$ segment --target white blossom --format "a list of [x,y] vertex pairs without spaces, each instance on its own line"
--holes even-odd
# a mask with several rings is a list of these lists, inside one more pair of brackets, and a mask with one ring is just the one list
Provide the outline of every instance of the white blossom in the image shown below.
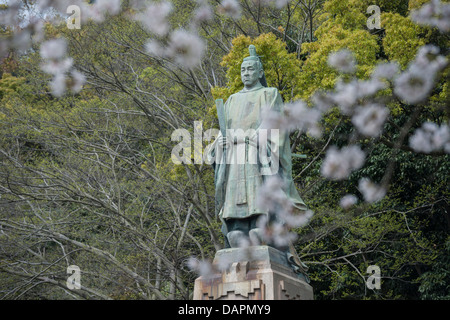
[[0,10],[0,20],[2,25],[10,26],[17,25],[19,22],[19,13],[21,6],[21,1],[15,0],[11,0],[8,2],[8,6],[7,10]]
[[309,210],[304,211],[306,212],[298,213],[290,213],[286,214],[286,212],[282,212],[279,218],[289,226],[292,227],[300,227],[305,225],[309,222],[313,215],[313,211]]
[[434,84],[434,73],[426,70],[415,67],[411,67],[400,75],[395,81],[394,92],[399,98],[410,104],[416,104],[424,101],[428,96],[433,88]]
[[386,194],[386,189],[372,182],[369,178],[363,178],[359,180],[358,188],[363,195],[365,201],[370,203],[378,201],[382,199]]
[[277,247],[283,247],[287,246],[292,242],[293,242],[297,239],[298,235],[296,233],[288,231],[288,230],[285,226],[280,223],[273,223],[266,227],[270,230],[271,236],[270,242],[271,242]]
[[105,19],[105,12],[102,11],[99,7],[94,5],[90,5],[83,3],[81,7],[81,21],[84,23],[88,21],[89,19],[97,23],[102,23]]
[[439,71],[446,66],[448,60],[444,57],[439,55],[439,50],[436,46],[428,45],[420,48],[414,61],[409,65],[408,69],[395,79],[394,93],[401,99],[410,104],[414,104],[422,102],[428,97],[434,85],[436,76]]
[[339,78],[335,86],[335,92],[332,93],[331,96],[333,100],[338,106],[343,114],[348,115],[352,114],[354,105],[358,102],[358,83],[356,80],[346,83]]
[[354,73],[356,70],[356,60],[353,54],[350,50],[346,49],[342,49],[338,51],[333,53],[328,56],[328,64],[340,72],[345,73]]
[[94,4],[95,7],[99,12],[106,13],[113,15],[115,15],[119,13],[121,8],[121,0],[96,0]]
[[[120,13],[121,7],[121,0],[96,0],[93,4],[89,4],[84,1],[80,0],[52,0],[50,6],[55,8],[62,13],[65,14],[68,6],[73,5],[77,5],[80,9],[80,17],[82,22],[85,23],[90,19],[96,23],[100,23],[104,21],[107,14],[112,15],[116,15]],[[41,0],[42,4],[41,7],[49,6],[43,2],[47,2]]]
[[194,11],[194,20],[196,23],[200,23],[202,22],[211,20],[213,17],[213,12],[211,8],[207,3],[203,4]]
[[264,215],[259,218],[257,222],[257,226],[261,231],[261,235],[263,242],[279,247],[283,247],[296,240],[297,234],[289,231],[286,225],[279,221],[273,221],[269,223],[268,215]]
[[85,76],[80,72],[74,69],[72,69],[68,75],[66,72],[60,72],[55,74],[49,85],[53,96],[58,97],[62,97],[68,88],[72,93],[78,93],[82,88],[85,81]]
[[354,145],[344,147],[340,150],[335,147],[330,147],[327,151],[326,156],[321,167],[321,174],[325,177],[334,180],[342,180],[348,177],[352,171],[356,170],[362,167],[365,161],[365,154],[358,145]]
[[147,6],[143,12],[137,14],[135,18],[147,29],[151,32],[158,36],[163,36],[167,34],[169,30],[170,26],[167,18],[171,12],[173,8],[170,2],[163,1],[158,3],[153,3]]
[[441,50],[437,46],[431,45],[425,45],[420,47],[413,62],[413,65],[422,69],[432,70],[436,72],[443,69],[447,64],[447,58],[439,54]]
[[67,79],[65,73],[59,73],[55,75],[50,83],[50,88],[53,96],[58,97],[64,96],[63,95],[66,90],[66,83]]
[[342,197],[340,201],[340,205],[342,208],[347,210],[348,209],[352,206],[356,204],[358,200],[356,196],[352,194],[348,194],[343,197]]
[[161,57],[165,55],[165,50],[163,46],[156,40],[150,40],[145,43],[145,49],[147,53],[154,56]]
[[381,90],[387,88],[387,84],[379,79],[377,78],[371,78],[368,80],[357,81],[357,89],[358,87],[357,94],[359,99],[365,98],[373,96]]
[[53,75],[53,77],[49,84],[53,96],[58,97],[63,96],[65,91],[68,89],[73,93],[78,93],[82,88],[85,82],[85,76],[77,70],[72,68],[73,64],[73,58],[64,58],[67,50],[67,44],[66,40],[61,38],[62,39],[55,39],[49,40],[41,44],[40,51],[40,55],[46,60],[41,66],[42,70],[47,73]]
[[450,149],[450,129],[448,125],[444,124],[440,126],[434,123],[430,122],[425,122],[421,128],[417,129],[414,133],[410,138],[409,143],[410,147],[417,152],[429,153],[443,149],[448,153]]
[[199,260],[197,259],[198,258],[190,257],[186,263],[189,269],[198,273],[200,276],[205,277],[209,277],[213,275],[214,274],[214,270],[213,266],[209,261],[205,260]]
[[178,29],[171,33],[169,43],[167,49],[167,55],[175,60],[175,62],[185,67],[190,68],[194,67],[200,64],[205,49],[205,45],[202,39],[197,35],[189,32],[182,29]]
[[71,78],[70,89],[73,93],[76,93],[80,92],[86,80],[85,76],[80,72],[77,70],[73,69],[70,74]]
[[275,0],[275,6],[279,9],[280,9],[286,6],[291,0]]
[[382,89],[386,88],[387,84],[376,78],[372,78],[368,80],[353,80],[349,82],[345,82],[341,79],[337,80],[335,87],[335,91],[329,95],[330,97],[339,108],[344,115],[349,115],[353,114],[356,105],[358,100],[373,96]]
[[450,4],[446,3],[443,3],[439,0],[433,0],[423,6],[419,9],[411,11],[411,20],[419,24],[428,26],[437,27],[440,31],[445,32],[450,32]]
[[320,121],[322,113],[317,109],[308,107],[305,102],[298,100],[298,101],[286,104],[282,113],[271,109],[265,109],[263,112],[264,115],[262,121],[261,127],[268,129],[279,129],[283,131],[291,131],[298,130],[309,134],[314,137],[320,137],[322,133],[318,123]]
[[381,63],[377,65],[372,73],[372,78],[381,79],[393,80],[395,77],[399,72],[400,68],[398,63],[396,62],[389,62],[385,63]]
[[276,212],[280,223],[286,224],[287,227],[299,227],[307,224],[313,214],[313,212],[309,210],[300,213],[295,208],[291,200],[287,196],[284,190],[286,187],[284,181],[278,176],[268,176],[259,190],[256,201],[259,208],[272,212]]
[[41,65],[41,68],[44,72],[55,75],[58,74],[65,73],[72,67],[73,63],[73,59],[71,58],[65,58],[67,59],[57,60],[51,60]]
[[286,6],[291,0],[254,0],[252,1],[266,6],[269,5],[273,5],[278,9],[280,9]]
[[63,58],[66,54],[67,48],[67,42],[66,40],[62,38],[57,38],[59,39],[55,39],[49,40],[41,44],[40,49],[40,54],[42,58],[47,59],[59,59]]
[[316,91],[311,98],[311,100],[316,109],[323,113],[327,112],[335,103],[332,94],[331,94],[327,92],[320,91]]
[[268,176],[264,183],[259,190],[256,201],[259,208],[267,208],[267,210],[273,210],[277,209],[277,206],[281,206],[284,210],[291,211],[292,204],[286,200],[288,200],[283,190],[284,184],[281,178],[277,176]]
[[284,116],[278,112],[273,110],[268,107],[263,107],[262,110],[263,117],[262,118],[261,124],[261,128],[266,129],[280,129],[284,130],[285,129],[287,124],[287,120],[285,116]]
[[228,16],[234,19],[239,19],[242,13],[242,9],[240,3],[236,0],[222,0],[218,8],[218,11],[223,14]]
[[217,269],[222,272],[223,271],[227,270],[232,263],[235,262],[231,256],[226,255],[223,255],[219,256],[215,259],[214,264]]
[[291,103],[285,105],[284,111],[284,115],[286,119],[286,124],[285,128],[290,131],[296,130],[297,129],[303,132],[307,132],[314,137],[321,137],[321,131],[318,125],[322,115],[320,111],[316,109],[308,107],[304,101],[298,100],[298,101]]
[[383,126],[390,111],[385,107],[378,104],[369,104],[369,105],[356,108],[355,113],[352,118],[352,122],[360,133],[366,136],[372,137],[376,137],[380,135]]
[[11,45],[19,51],[25,51],[31,48],[32,40],[30,31],[28,29],[24,29],[22,30],[14,33]]

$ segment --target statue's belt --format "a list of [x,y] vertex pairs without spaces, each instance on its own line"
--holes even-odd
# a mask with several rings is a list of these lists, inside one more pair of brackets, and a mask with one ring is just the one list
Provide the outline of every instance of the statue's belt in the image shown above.
[[235,145],[242,144],[247,144],[256,147],[258,146],[257,141],[253,140],[254,139],[250,139],[247,137],[246,136],[245,140],[239,139],[239,141],[236,137],[233,141],[234,146]]

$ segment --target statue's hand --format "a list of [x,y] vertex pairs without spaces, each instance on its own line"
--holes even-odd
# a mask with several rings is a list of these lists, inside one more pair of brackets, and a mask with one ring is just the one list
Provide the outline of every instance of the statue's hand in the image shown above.
[[218,139],[218,143],[220,147],[229,147],[230,145],[230,139],[226,139],[228,138],[225,136],[220,136]]

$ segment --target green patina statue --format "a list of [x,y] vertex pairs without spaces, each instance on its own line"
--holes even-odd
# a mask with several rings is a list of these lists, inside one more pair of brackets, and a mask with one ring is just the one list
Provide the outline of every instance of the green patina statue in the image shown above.
[[[307,210],[306,206],[300,196],[292,179],[290,142],[288,132],[280,130],[278,135],[263,132],[262,123],[262,115],[270,109],[277,112],[283,112],[283,102],[278,90],[267,85],[262,64],[254,46],[249,45],[250,56],[245,58],[241,65],[241,78],[244,86],[242,90],[230,96],[224,106],[222,100],[216,101],[221,132],[215,141],[209,155],[215,171],[216,205],[216,212],[223,223],[222,228],[225,240],[225,247],[238,247],[241,239],[248,239],[252,245],[259,245],[262,241],[261,230],[258,226],[258,220],[261,216],[272,217],[266,221],[277,218],[276,212],[269,212],[268,208],[258,206],[258,193],[265,180],[270,176],[278,176],[285,184],[284,193],[293,204],[295,209],[301,214]],[[263,161],[261,150],[270,161]],[[287,247],[277,249],[288,251]]]

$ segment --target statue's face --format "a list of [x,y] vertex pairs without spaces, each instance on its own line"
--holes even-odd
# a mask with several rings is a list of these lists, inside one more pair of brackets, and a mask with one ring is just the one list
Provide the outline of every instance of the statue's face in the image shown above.
[[259,84],[259,80],[263,75],[263,71],[259,68],[257,63],[254,61],[244,61],[241,66],[241,78],[245,88],[250,89],[254,87]]

